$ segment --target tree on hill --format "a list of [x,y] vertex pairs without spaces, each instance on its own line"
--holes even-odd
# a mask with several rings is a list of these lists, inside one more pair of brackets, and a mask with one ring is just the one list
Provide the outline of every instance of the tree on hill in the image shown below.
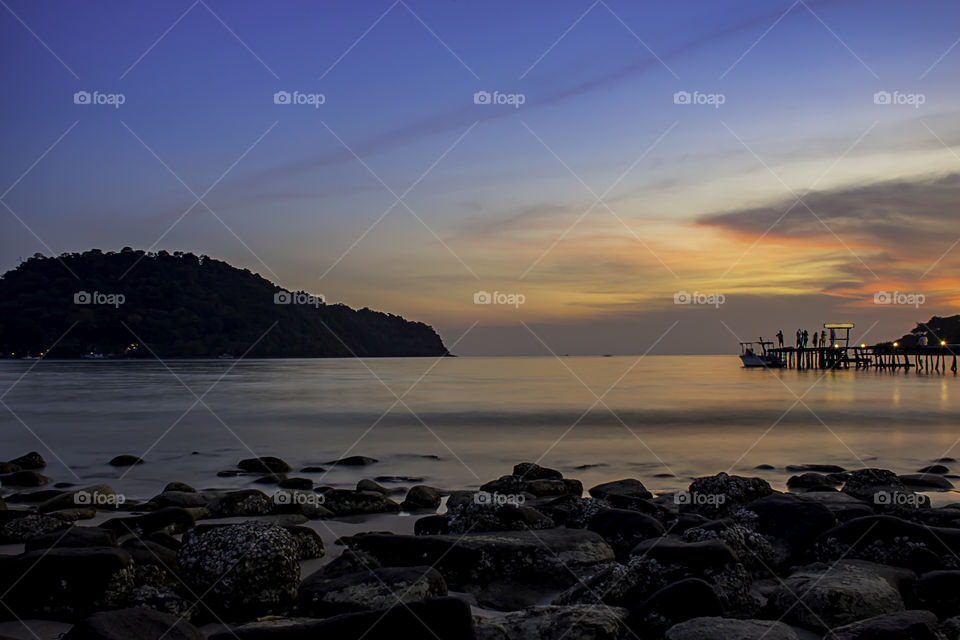
[[302,292],[290,292],[247,270],[207,256],[181,252],[145,252],[126,248],[118,252],[95,250],[50,257],[37,254],[0,277],[0,353],[7,358],[47,352],[49,357],[76,357],[89,352],[136,357],[208,357],[226,353],[254,357],[351,357],[438,356],[449,355],[437,333],[428,325],[366,308],[355,310],[341,304],[324,304]]

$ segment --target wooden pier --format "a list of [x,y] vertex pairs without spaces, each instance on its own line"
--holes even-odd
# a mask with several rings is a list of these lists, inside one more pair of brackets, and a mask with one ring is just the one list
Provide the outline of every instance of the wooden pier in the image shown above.
[[871,345],[850,345],[849,331],[854,327],[853,323],[825,323],[823,328],[832,332],[829,344],[814,347],[804,346],[775,346],[770,342],[764,342],[766,353],[778,358],[787,369],[853,369],[907,370],[914,369],[918,372],[952,372],[955,376],[958,371],[957,355],[960,351],[960,344],[947,344],[944,340],[932,345],[905,346],[896,342]]

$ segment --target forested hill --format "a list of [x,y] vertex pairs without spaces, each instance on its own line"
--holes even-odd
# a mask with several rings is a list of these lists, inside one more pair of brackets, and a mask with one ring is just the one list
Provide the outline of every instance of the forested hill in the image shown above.
[[0,277],[0,351],[4,357],[39,356],[69,358],[92,352],[118,357],[203,357],[248,353],[248,357],[339,357],[440,356],[448,353],[437,333],[428,325],[364,308],[357,311],[341,304],[323,304],[301,292],[289,292],[254,273],[208,257],[180,252],[148,253],[125,248],[118,253],[96,250],[54,257],[34,256]]
[[920,336],[926,335],[928,345],[934,346],[942,341],[948,344],[960,344],[960,314],[946,317],[934,316],[925,323],[918,323],[910,333],[903,336],[898,340],[903,346],[910,347],[916,346]]

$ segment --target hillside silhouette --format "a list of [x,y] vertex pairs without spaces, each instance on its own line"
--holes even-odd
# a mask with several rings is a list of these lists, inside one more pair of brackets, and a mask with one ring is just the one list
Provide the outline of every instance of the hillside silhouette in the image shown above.
[[899,339],[899,343],[907,348],[917,346],[920,336],[927,335],[928,345],[938,345],[940,341],[944,341],[948,344],[960,344],[960,314],[946,317],[934,316],[925,323],[918,323],[912,331]]
[[181,252],[148,253],[125,248],[119,252],[89,251],[50,257],[37,254],[0,277],[0,350],[5,358],[47,353],[46,357],[69,358],[92,352],[127,357],[208,357],[226,354],[253,357],[352,357],[435,356],[449,355],[438,334],[428,325],[364,308],[356,310],[341,304],[319,304],[301,292],[290,292],[252,272],[212,258]]

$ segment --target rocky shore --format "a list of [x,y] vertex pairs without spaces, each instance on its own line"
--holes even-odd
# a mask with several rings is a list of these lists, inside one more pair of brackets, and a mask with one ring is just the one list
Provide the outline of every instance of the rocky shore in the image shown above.
[[[553,469],[526,462],[474,491],[443,490],[417,483],[399,490],[383,486],[404,478],[373,476],[351,489],[315,486],[307,468],[298,475],[280,457],[249,458],[216,475],[249,478],[249,489],[196,489],[174,479],[150,500],[132,501],[106,484],[75,486],[46,477],[43,457],[34,452],[0,464],[0,638],[15,638],[221,640],[334,638],[378,640],[383,638],[601,640],[802,639],[859,640],[894,638],[960,640],[960,503],[932,507],[928,492],[952,490],[948,458],[906,476],[881,469],[848,470],[827,464],[786,467],[788,493],[775,491],[765,479],[722,474],[693,479],[687,491],[654,495],[637,479],[617,479],[589,488]],[[362,467],[377,461],[357,456],[326,463]],[[118,456],[109,463],[119,467],[145,463],[135,456]]]

